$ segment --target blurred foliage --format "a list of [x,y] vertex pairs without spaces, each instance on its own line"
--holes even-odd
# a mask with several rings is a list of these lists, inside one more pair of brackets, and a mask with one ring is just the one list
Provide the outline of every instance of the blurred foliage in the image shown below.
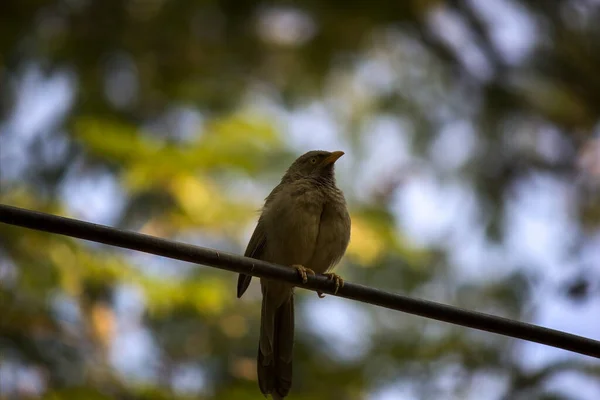
[[[445,241],[417,244],[403,231],[394,204],[407,183],[425,171],[442,184],[465,184],[480,212],[471,230],[484,232],[485,244],[502,247],[512,231],[507,219],[517,191],[541,176],[569,183],[572,215],[580,231],[573,252],[598,237],[600,222],[600,76],[600,5],[594,1],[493,0],[486,8],[476,1],[306,1],[302,2],[117,0],[9,0],[0,2],[0,203],[77,217],[150,234],[242,253],[262,200],[298,152],[286,137],[288,117],[322,109],[336,123],[353,165],[338,174],[352,208],[352,240],[341,275],[364,284],[523,320],[533,317],[539,273],[520,268],[482,280],[460,279],[451,252],[470,243]],[[243,302],[235,299],[233,274],[3,225],[0,229],[0,399],[25,398],[70,399],[258,399],[254,361],[259,317],[259,293],[254,285]],[[345,347],[342,352],[299,311],[293,399],[365,399],[387,388],[405,388],[417,399],[465,398],[494,386],[493,399],[568,399],[579,394],[553,391],[547,383],[560,374],[575,373],[598,380],[600,367],[579,359],[552,363],[533,371],[523,368],[514,340],[353,303],[348,319],[365,336],[360,345]],[[410,133],[410,161],[399,161],[388,174],[376,174],[359,186],[359,177],[372,156],[368,149],[380,140],[373,131],[383,121]],[[474,132],[475,143],[464,163],[446,167],[433,150],[445,130],[457,126]],[[570,296],[581,302],[600,295],[598,270],[585,265],[557,290],[555,296]],[[309,296],[299,294],[299,308],[314,314],[321,312]],[[506,29],[495,17],[504,13],[514,20]],[[319,135],[308,121],[306,135]],[[501,36],[512,35],[508,50]]]

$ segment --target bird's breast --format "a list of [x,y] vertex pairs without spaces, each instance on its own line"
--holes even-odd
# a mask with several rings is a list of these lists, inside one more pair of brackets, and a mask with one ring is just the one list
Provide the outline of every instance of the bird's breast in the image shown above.
[[298,264],[305,265],[309,262],[317,241],[323,204],[323,196],[318,190],[314,190],[310,187],[300,186],[281,191],[272,201],[264,212],[265,226],[267,238],[267,257],[269,261],[286,265]]
[[342,200],[338,199],[324,203],[321,214],[319,224],[319,231],[314,253],[308,266],[318,273],[324,273],[331,269],[341,258],[345,252],[349,242],[350,236],[350,219],[343,197]]

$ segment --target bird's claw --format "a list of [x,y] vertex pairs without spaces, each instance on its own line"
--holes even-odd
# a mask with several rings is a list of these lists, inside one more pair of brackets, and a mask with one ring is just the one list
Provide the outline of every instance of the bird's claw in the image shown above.
[[[325,273],[322,275],[326,276],[329,280],[333,280],[335,283],[335,287],[334,294],[337,294],[338,290],[342,287],[344,286],[344,280],[338,275],[334,273]],[[317,291],[318,297],[320,298],[324,298],[325,296],[322,291]]]
[[315,275],[315,273],[312,269],[304,267],[305,266],[299,265],[292,265],[293,268],[295,268],[299,275],[302,281],[302,283],[307,283],[308,280],[307,277],[308,274],[313,275]]

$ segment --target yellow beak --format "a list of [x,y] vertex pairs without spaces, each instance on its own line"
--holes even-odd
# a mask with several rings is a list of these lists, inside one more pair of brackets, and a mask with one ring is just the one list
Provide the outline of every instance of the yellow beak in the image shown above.
[[337,160],[345,154],[343,151],[333,151],[329,156],[325,158],[322,162],[323,165],[327,165],[335,163]]

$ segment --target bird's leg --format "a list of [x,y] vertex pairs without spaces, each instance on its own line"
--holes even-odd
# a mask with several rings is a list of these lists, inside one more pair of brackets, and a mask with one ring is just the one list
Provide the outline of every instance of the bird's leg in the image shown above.
[[302,283],[307,283],[308,279],[307,278],[307,274],[314,275],[315,275],[315,272],[311,269],[305,267],[301,265],[295,264],[291,266],[298,272],[298,273],[302,280]]
[[[335,289],[334,294],[337,294],[338,290],[342,287],[344,286],[344,280],[338,275],[334,273],[325,273],[322,275],[326,276],[329,280],[333,280],[335,283]],[[324,292],[317,291],[318,296],[319,298],[323,298],[326,296],[322,293]]]

